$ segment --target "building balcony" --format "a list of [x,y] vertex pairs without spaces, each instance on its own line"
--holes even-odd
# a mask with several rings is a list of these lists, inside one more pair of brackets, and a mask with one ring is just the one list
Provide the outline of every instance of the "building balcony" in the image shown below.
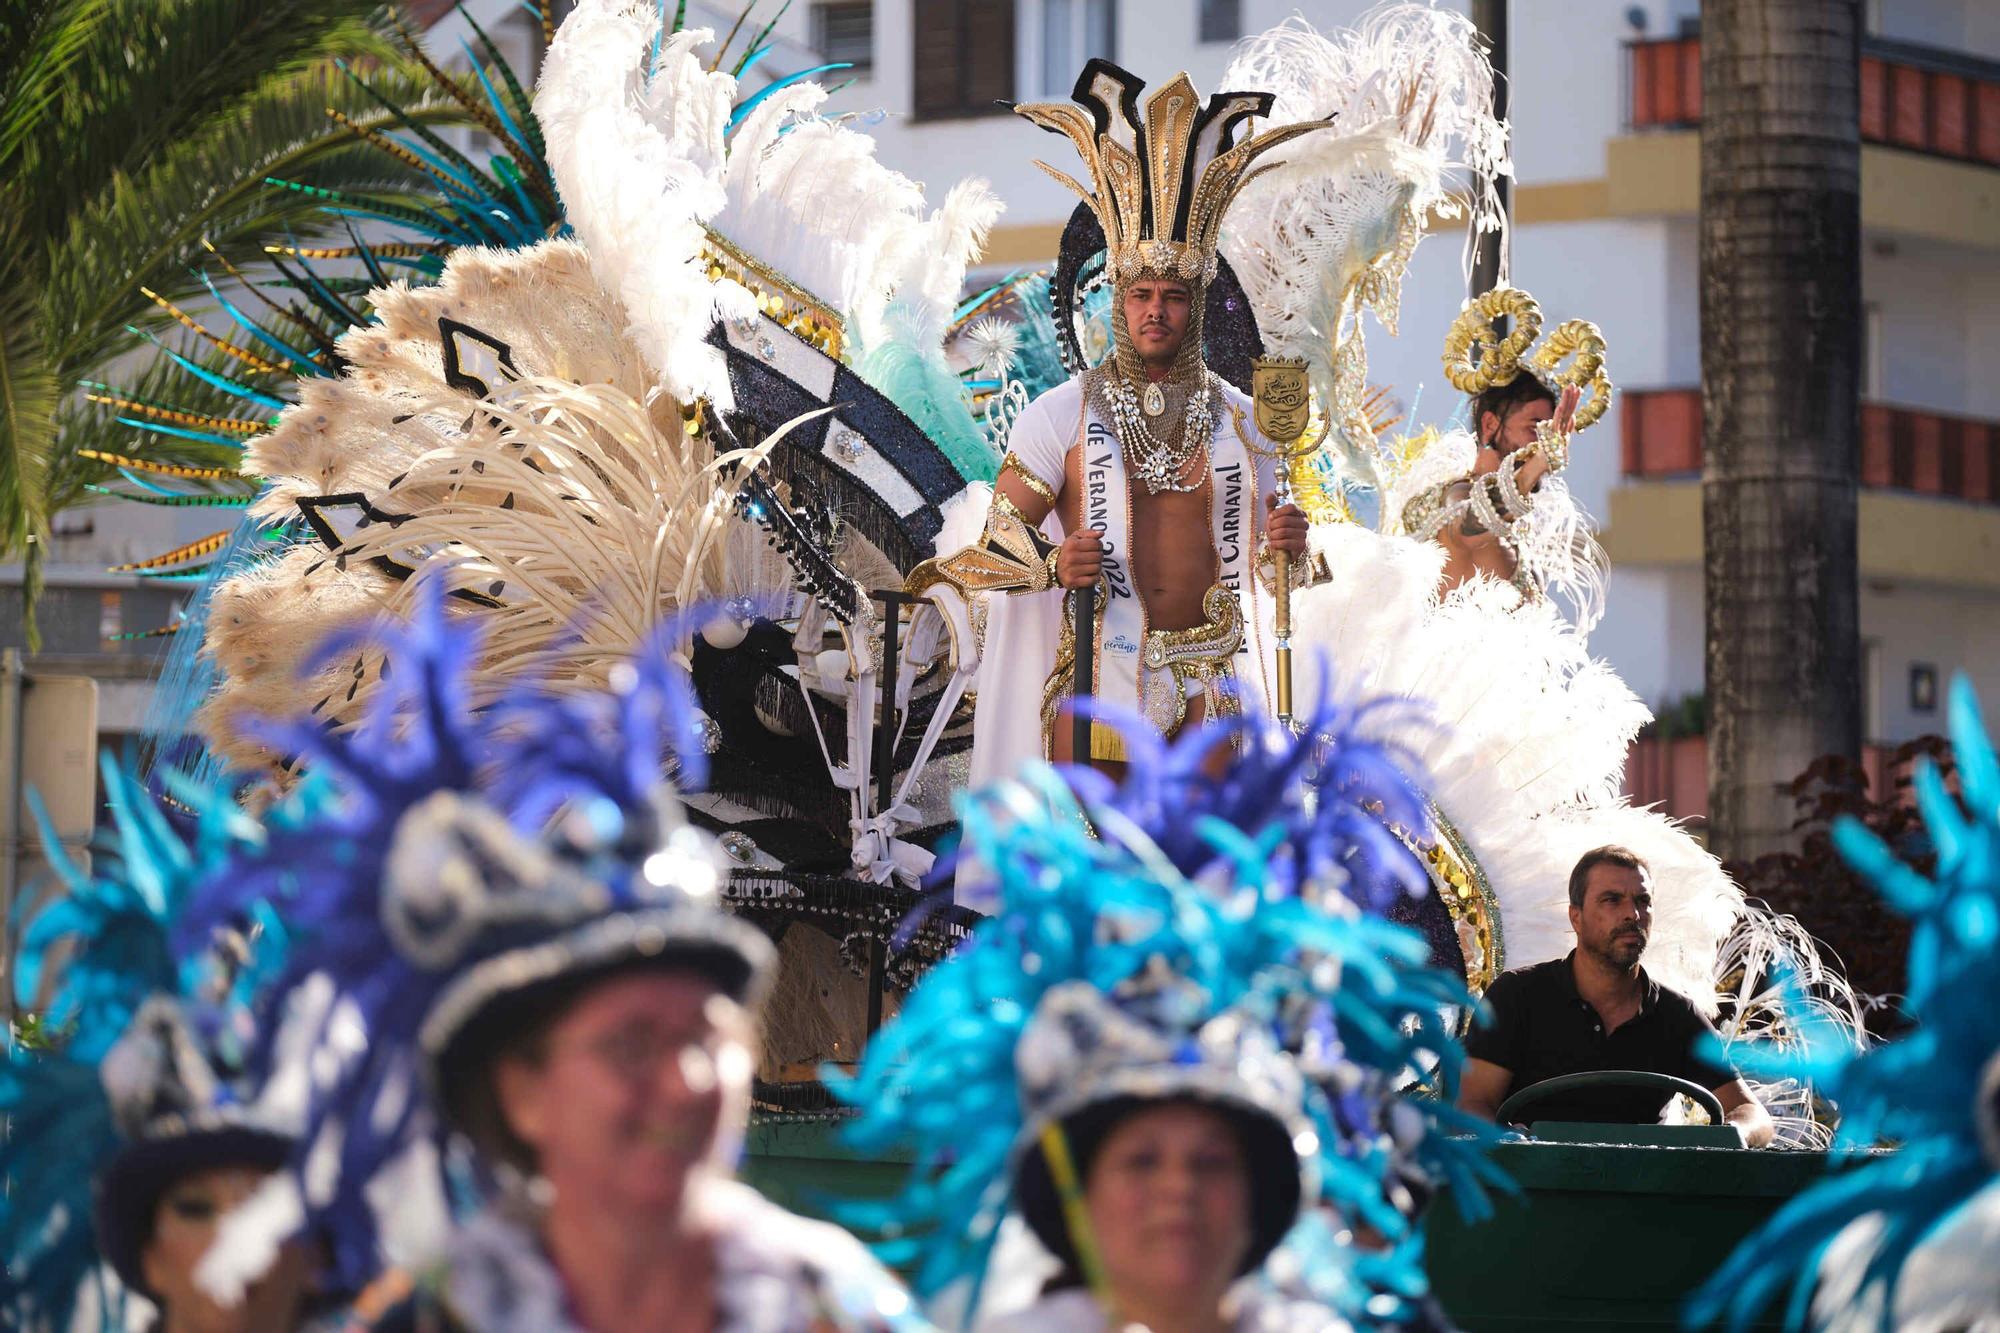
[[[1986,505],[2000,505],[2000,422],[1946,415],[1882,403],[1862,403],[1860,483],[1869,488],[1951,498]],[[1699,477],[1703,467],[1702,406],[1698,388],[1628,391],[1621,396],[1622,474],[1628,479],[1662,479]]]
[[[1984,250],[2000,248],[2000,106],[2000,64],[1915,47],[1870,40],[1864,47],[1861,92],[1860,202],[1864,230]],[[1568,220],[1573,217],[1694,217],[1699,213],[1701,99],[1698,37],[1627,43],[1626,132],[1607,141],[1605,180],[1521,187],[1517,209],[1519,221]]]
[[[1945,415],[1884,403],[1862,405],[1858,553],[1862,577],[2000,594],[2000,422]],[[1616,563],[1661,566],[1699,566],[1702,556],[1702,413],[1699,389],[1630,390],[1621,396],[1621,484],[1612,491],[1603,542]]]
[[[1859,86],[1861,139],[1866,143],[2000,167],[2000,64],[1914,45],[1870,39],[1864,43]],[[1699,128],[1701,116],[1700,38],[1680,37],[1627,43],[1628,128],[1634,131]]]

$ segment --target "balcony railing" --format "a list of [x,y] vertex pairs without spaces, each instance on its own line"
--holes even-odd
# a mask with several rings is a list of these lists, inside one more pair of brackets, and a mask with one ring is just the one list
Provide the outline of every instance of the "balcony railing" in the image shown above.
[[[1860,481],[1863,486],[2000,505],[2000,422],[1953,416],[1878,403],[1861,405]],[[1699,389],[1680,389],[1628,391],[1621,396],[1622,471],[1626,477],[1655,479],[1699,475],[1703,463],[1702,414]]]
[[[1865,44],[1861,61],[1859,95],[1860,132],[1862,141],[2000,167],[2000,64],[1873,38]],[[1632,130],[1698,128],[1701,117],[1700,38],[1680,37],[1627,43],[1628,125]]]

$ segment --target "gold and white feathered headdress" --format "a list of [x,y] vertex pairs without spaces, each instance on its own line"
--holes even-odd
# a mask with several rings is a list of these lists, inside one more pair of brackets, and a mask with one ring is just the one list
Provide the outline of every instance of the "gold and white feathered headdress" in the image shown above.
[[1144,80],[1108,60],[1090,59],[1072,91],[1073,102],[1018,105],[1016,112],[1039,126],[1068,137],[1084,161],[1094,189],[1043,162],[1037,165],[1082,197],[1096,215],[1105,233],[1109,272],[1121,288],[1145,275],[1203,285],[1217,273],[1216,254],[1223,214],[1242,186],[1275,163],[1252,166],[1261,155],[1328,122],[1295,123],[1260,133],[1232,146],[1231,139],[1245,119],[1270,114],[1272,94],[1216,92],[1204,104],[1185,71],[1141,100]]

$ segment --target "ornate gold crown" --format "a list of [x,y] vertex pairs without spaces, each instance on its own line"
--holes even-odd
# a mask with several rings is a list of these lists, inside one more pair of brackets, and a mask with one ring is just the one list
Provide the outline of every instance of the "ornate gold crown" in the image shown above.
[[1229,141],[1242,120],[1269,114],[1274,98],[1270,93],[1216,93],[1204,104],[1184,71],[1139,102],[1144,80],[1110,61],[1094,58],[1086,64],[1072,92],[1073,103],[1023,104],[1014,109],[1033,123],[1070,138],[1090,172],[1095,191],[1044,162],[1035,163],[1084,199],[1103,227],[1113,282],[1124,285],[1144,274],[1203,284],[1217,271],[1216,251],[1222,214],[1241,187],[1275,162],[1252,168],[1255,158],[1299,135],[1332,123],[1319,120],[1277,127],[1232,146]]

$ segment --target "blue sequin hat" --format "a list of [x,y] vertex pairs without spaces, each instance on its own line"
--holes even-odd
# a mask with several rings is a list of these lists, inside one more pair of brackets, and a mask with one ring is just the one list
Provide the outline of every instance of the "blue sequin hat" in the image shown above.
[[550,841],[522,838],[497,811],[474,796],[448,790],[433,795],[400,819],[386,863],[383,923],[404,960],[450,974],[427,1010],[416,1037],[434,1093],[455,1113],[498,1046],[521,1031],[522,1020],[606,974],[640,965],[697,971],[737,1003],[759,1009],[769,988],[776,953],[757,927],[720,909],[723,868],[714,838],[687,823],[676,800],[662,789],[633,811],[600,804],[570,814]]

